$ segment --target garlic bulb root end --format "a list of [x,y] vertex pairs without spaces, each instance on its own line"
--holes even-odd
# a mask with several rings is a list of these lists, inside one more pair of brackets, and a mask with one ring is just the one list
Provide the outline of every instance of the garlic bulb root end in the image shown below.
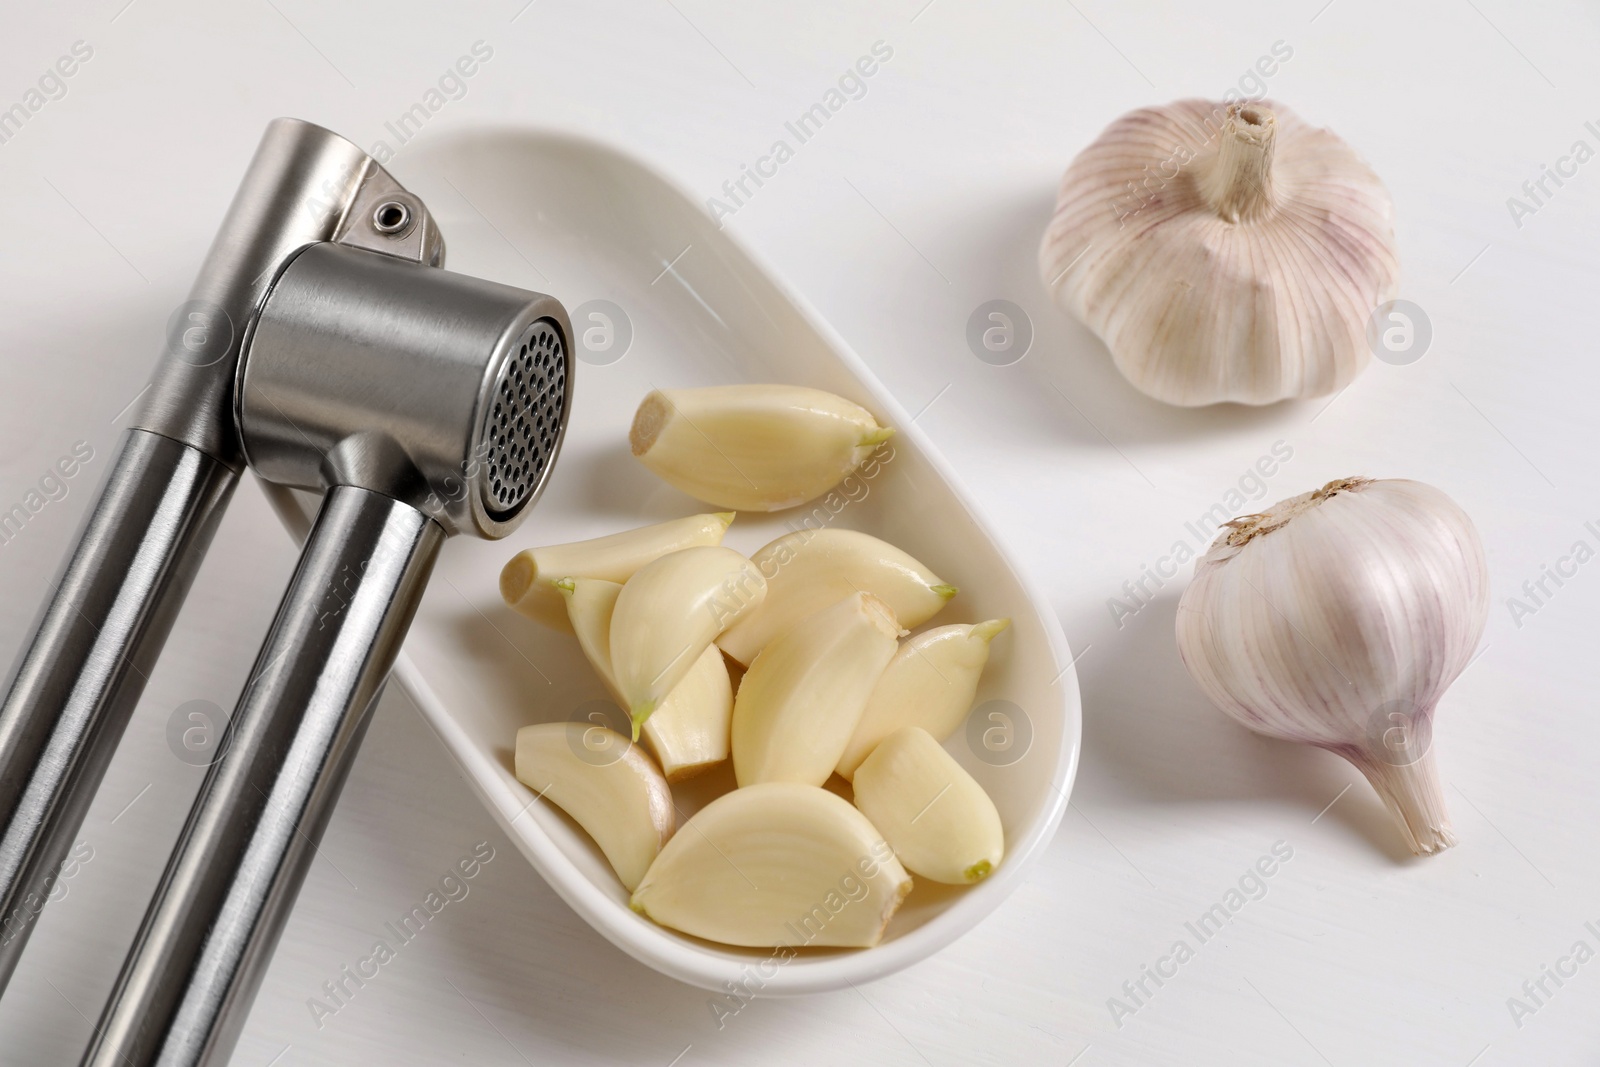
[[1332,497],[1344,492],[1354,493],[1363,491],[1374,483],[1372,479],[1360,475],[1332,480],[1318,489],[1280,503],[1267,511],[1239,516],[1223,524],[1230,532],[1224,539],[1228,546],[1238,548],[1261,536],[1281,528],[1301,514],[1314,508]]

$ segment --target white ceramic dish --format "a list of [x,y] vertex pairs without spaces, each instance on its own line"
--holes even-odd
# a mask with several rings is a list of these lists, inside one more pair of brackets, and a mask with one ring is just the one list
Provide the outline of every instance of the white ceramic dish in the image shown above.
[[[920,880],[878,947],[868,950],[804,950],[781,967],[761,967],[765,996],[839,989],[894,973],[934,953],[988,915],[1015,889],[1063,816],[1080,752],[1080,697],[1065,637],[1046,600],[1022,577],[919,428],[829,326],[687,196],[639,161],[599,144],[566,135],[506,131],[473,135],[394,165],[440,220],[453,269],[546,289],[566,301],[578,331],[602,324],[576,314],[587,300],[605,299],[626,310],[634,336],[626,355],[606,365],[579,364],[571,425],[545,494],[519,532],[499,544],[457,538],[446,544],[396,672],[512,840],[569,905],[614,945],[664,974],[718,993],[773,955],[769,951],[732,949],[673,933],[630,911],[627,894],[586,834],[514,779],[510,754],[516,729],[528,723],[571,718],[604,695],[573,638],[550,632],[506,609],[497,593],[501,564],[520,547],[585,538],[708,508],[665,486],[630,457],[625,438],[634,408],[649,388],[749,381],[784,381],[827,389],[860,403],[897,430],[892,460],[826,522],[875,534],[911,552],[962,592],[930,625],[1009,615],[1014,626],[997,640],[976,703],[1003,700],[1015,706],[1010,764],[978,758],[963,731],[945,745],[991,794],[1003,818],[1008,853],[996,872],[976,887],[957,889]],[[768,517],[740,515],[725,543],[748,553],[814,513],[804,508]],[[674,789],[685,816],[731,785],[731,773],[713,773]],[[985,719],[976,730],[1007,727],[1003,721]]]

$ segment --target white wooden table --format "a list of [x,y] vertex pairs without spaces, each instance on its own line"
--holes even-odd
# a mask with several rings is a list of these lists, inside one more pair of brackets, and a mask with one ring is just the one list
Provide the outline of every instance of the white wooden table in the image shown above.
[[[611,947],[570,912],[503,839],[402,691],[385,698],[238,1048],[235,1064],[1058,1064],[1555,1065],[1591,1062],[1600,1033],[1600,963],[1562,963],[1579,941],[1600,950],[1600,725],[1594,692],[1600,563],[1588,563],[1535,605],[1521,589],[1583,541],[1600,549],[1593,407],[1600,388],[1600,163],[1589,163],[1518,219],[1506,202],[1582,140],[1600,150],[1600,21],[1585,5],[1478,0],[1178,4],[763,3],[681,0],[322,4],[306,0],[98,0],[0,12],[0,108],[39,88],[39,106],[0,149],[0,506],[22,500],[78,441],[94,455],[0,552],[0,655],[14,655],[211,235],[266,120],[290,113],[398,151],[390,166],[404,182],[407,152],[390,130],[474,44],[490,53],[471,78],[446,84],[417,137],[508,122],[581,130],[644,155],[709,199],[786,137],[795,149],[728,219],[817,304],[928,429],[1049,593],[1079,658],[1086,718],[1082,769],[1067,819],[1028,884],[980,928],[923,966],[853,992],[749,1006],[719,1029],[704,993],[655,975]],[[1182,412],[1145,400],[1120,380],[1099,342],[1048,306],[1033,260],[1060,169],[1108,120],[1135,106],[1253,86],[1249,71],[1281,41],[1293,54],[1264,79],[1271,94],[1349,139],[1387,180],[1397,203],[1404,295],[1427,311],[1432,347],[1411,366],[1376,365],[1334,402]],[[1476,517],[1490,553],[1495,599],[1483,654],[1446,699],[1436,740],[1462,845],[1438,858],[1411,860],[1367,785],[1336,757],[1257,739],[1212,710],[1181,670],[1170,631],[1185,572],[1120,621],[1108,605],[1273,448],[1289,452],[1264,494],[1274,500],[1351,473],[1416,477],[1440,485]],[[81,834],[86,860],[46,912],[0,1010],[0,1063],[75,1064],[200,779],[166,745],[167,720],[187,700],[231,706],[294,560],[288,540],[251,482],[244,483]],[[458,901],[332,1016],[307,1006],[451,865],[483,841],[496,856]],[[976,359],[964,339],[969,314],[993,298],[1025,308],[1036,334],[1026,359],[1001,368]],[[879,42],[893,53],[817,134],[799,144],[785,128]],[[1275,847],[1293,855],[1221,932],[1202,943],[1186,928]],[[1194,951],[1159,988],[1148,979],[1131,1016],[1107,1006],[1183,940]],[[472,269],[534,288],[540,281],[511,248],[478,247]],[[81,40],[72,77],[38,81]],[[1546,966],[1577,972],[1532,1001]]]

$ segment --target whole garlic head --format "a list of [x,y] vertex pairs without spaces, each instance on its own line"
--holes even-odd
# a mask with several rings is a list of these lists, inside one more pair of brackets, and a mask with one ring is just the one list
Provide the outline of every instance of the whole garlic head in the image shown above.
[[1228,523],[1195,568],[1194,578],[1179,601],[1176,623],[1177,648],[1190,675],[1218,708],[1257,733],[1331,750],[1361,769],[1390,810],[1414,852],[1432,853],[1455,844],[1431,748],[1433,715],[1443,693],[1470,662],[1488,619],[1489,589],[1485,554],[1472,520],[1448,495],[1426,484],[1404,479],[1346,478]]
[[1256,404],[1329,394],[1347,385],[1371,358],[1365,328],[1372,311],[1397,294],[1398,266],[1390,197],[1380,178],[1334,133],[1308,125],[1282,105],[1267,101],[1226,104],[1186,99],[1164,107],[1135,110],[1112,123],[1067,169],[1040,252],[1041,275],[1057,303],[1102,337],[1121,373],[1140,390],[1169,404],[1193,406],[1229,401]]

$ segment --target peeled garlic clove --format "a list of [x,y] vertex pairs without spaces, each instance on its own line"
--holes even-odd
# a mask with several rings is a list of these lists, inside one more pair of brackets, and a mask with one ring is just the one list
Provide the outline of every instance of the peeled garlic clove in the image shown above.
[[[728,758],[733,697],[732,683],[721,651],[713,644],[707,647],[684,678],[674,687],[642,727],[641,734],[669,783],[691,777]],[[574,578],[553,583],[566,597],[570,621],[583,651],[613,696],[623,702],[612,677],[609,646],[610,622],[621,584],[597,579]]]
[[1062,179],[1055,213],[1040,250],[1040,272],[1057,302],[1101,337],[1123,375],[1140,390],[1164,402],[1186,406],[1232,401],[1253,404],[1330,394],[1344,387],[1371,359],[1365,328],[1372,312],[1398,292],[1398,262],[1390,196],[1379,178],[1346,143],[1329,131],[1310,126],[1278,103],[1184,101],[1123,115],[1073,161]]
[[660,765],[668,782],[676,782],[699,774],[729,757],[731,724],[734,696],[729,673],[721,651],[713,644],[708,646],[682,681],[671,690],[660,706],[642,725],[642,737]]
[[1471,659],[1487,620],[1488,579],[1483,548],[1471,519],[1443,492],[1414,480],[1349,478],[1231,521],[1196,565],[1195,577],[1179,601],[1176,630],[1179,652],[1191,676],[1218,707],[1258,733],[1329,749],[1361,769],[1397,820],[1413,852],[1432,853],[1455,844],[1431,748],[1433,715],[1443,693]]
[[723,944],[748,947],[869,947],[878,943],[886,925],[912,887],[912,880],[871,822],[844,799],[814,786],[774,782],[737,789],[716,799],[691,818],[658,857],[631,898],[632,907],[663,926]]
[[612,730],[584,723],[562,722],[527,726],[518,731],[515,750],[515,775],[523,784],[564,810],[591,836],[628,890],[635,890],[673,832],[675,821],[673,801],[666,781],[644,753]]
[[919,726],[941,742],[958,728],[970,710],[993,638],[1009,626],[1010,619],[997,619],[973,625],[959,624],[929,630],[905,641],[877,683],[836,770],[844,778],[851,779],[864,758],[888,735],[905,726]]
[[918,727],[906,727],[889,734],[862,762],[854,777],[855,805],[882,832],[902,863],[915,874],[945,884],[969,884],[985,878],[1000,862],[1005,848],[1000,814],[986,792],[929,733]]
[[624,585],[615,602],[608,641],[613,680],[634,725],[635,739],[639,728],[686,675],[713,640],[724,628],[761,603],[767,586],[759,570],[741,554],[721,546],[700,546],[673,552],[641,567]]
[[856,591],[871,592],[886,602],[904,628],[914,628],[937,613],[957,592],[909,554],[877,538],[856,531],[826,528],[800,530],[775,540],[755,553],[750,560],[768,580],[769,592],[765,602],[718,637],[718,645],[735,660],[748,666],[763,646],[803,618]]
[[583,652],[602,680],[616,694],[611,664],[609,636],[616,601],[623,587],[620,583],[597,578],[569,577],[552,582],[552,587],[565,599],[570,627],[578,639]]
[[718,545],[735,516],[732,512],[690,516],[584,541],[529,549],[518,553],[502,569],[499,588],[506,603],[520,613],[557,630],[569,629],[568,614],[554,583],[562,578],[577,577],[597,578],[619,583],[626,581],[640,567],[671,552],[699,545]]
[[629,435],[633,454],[666,482],[700,500],[739,510],[772,511],[794,506],[825,493],[864,462],[894,431],[880,425],[866,409],[828,392],[789,385],[756,384],[652,391],[639,406]]
[[758,654],[742,680],[735,702],[732,726],[732,753],[738,786],[785,780],[819,786],[830,776],[851,737],[874,686],[895,654],[900,626],[886,603],[870,593],[855,593],[804,619]]

